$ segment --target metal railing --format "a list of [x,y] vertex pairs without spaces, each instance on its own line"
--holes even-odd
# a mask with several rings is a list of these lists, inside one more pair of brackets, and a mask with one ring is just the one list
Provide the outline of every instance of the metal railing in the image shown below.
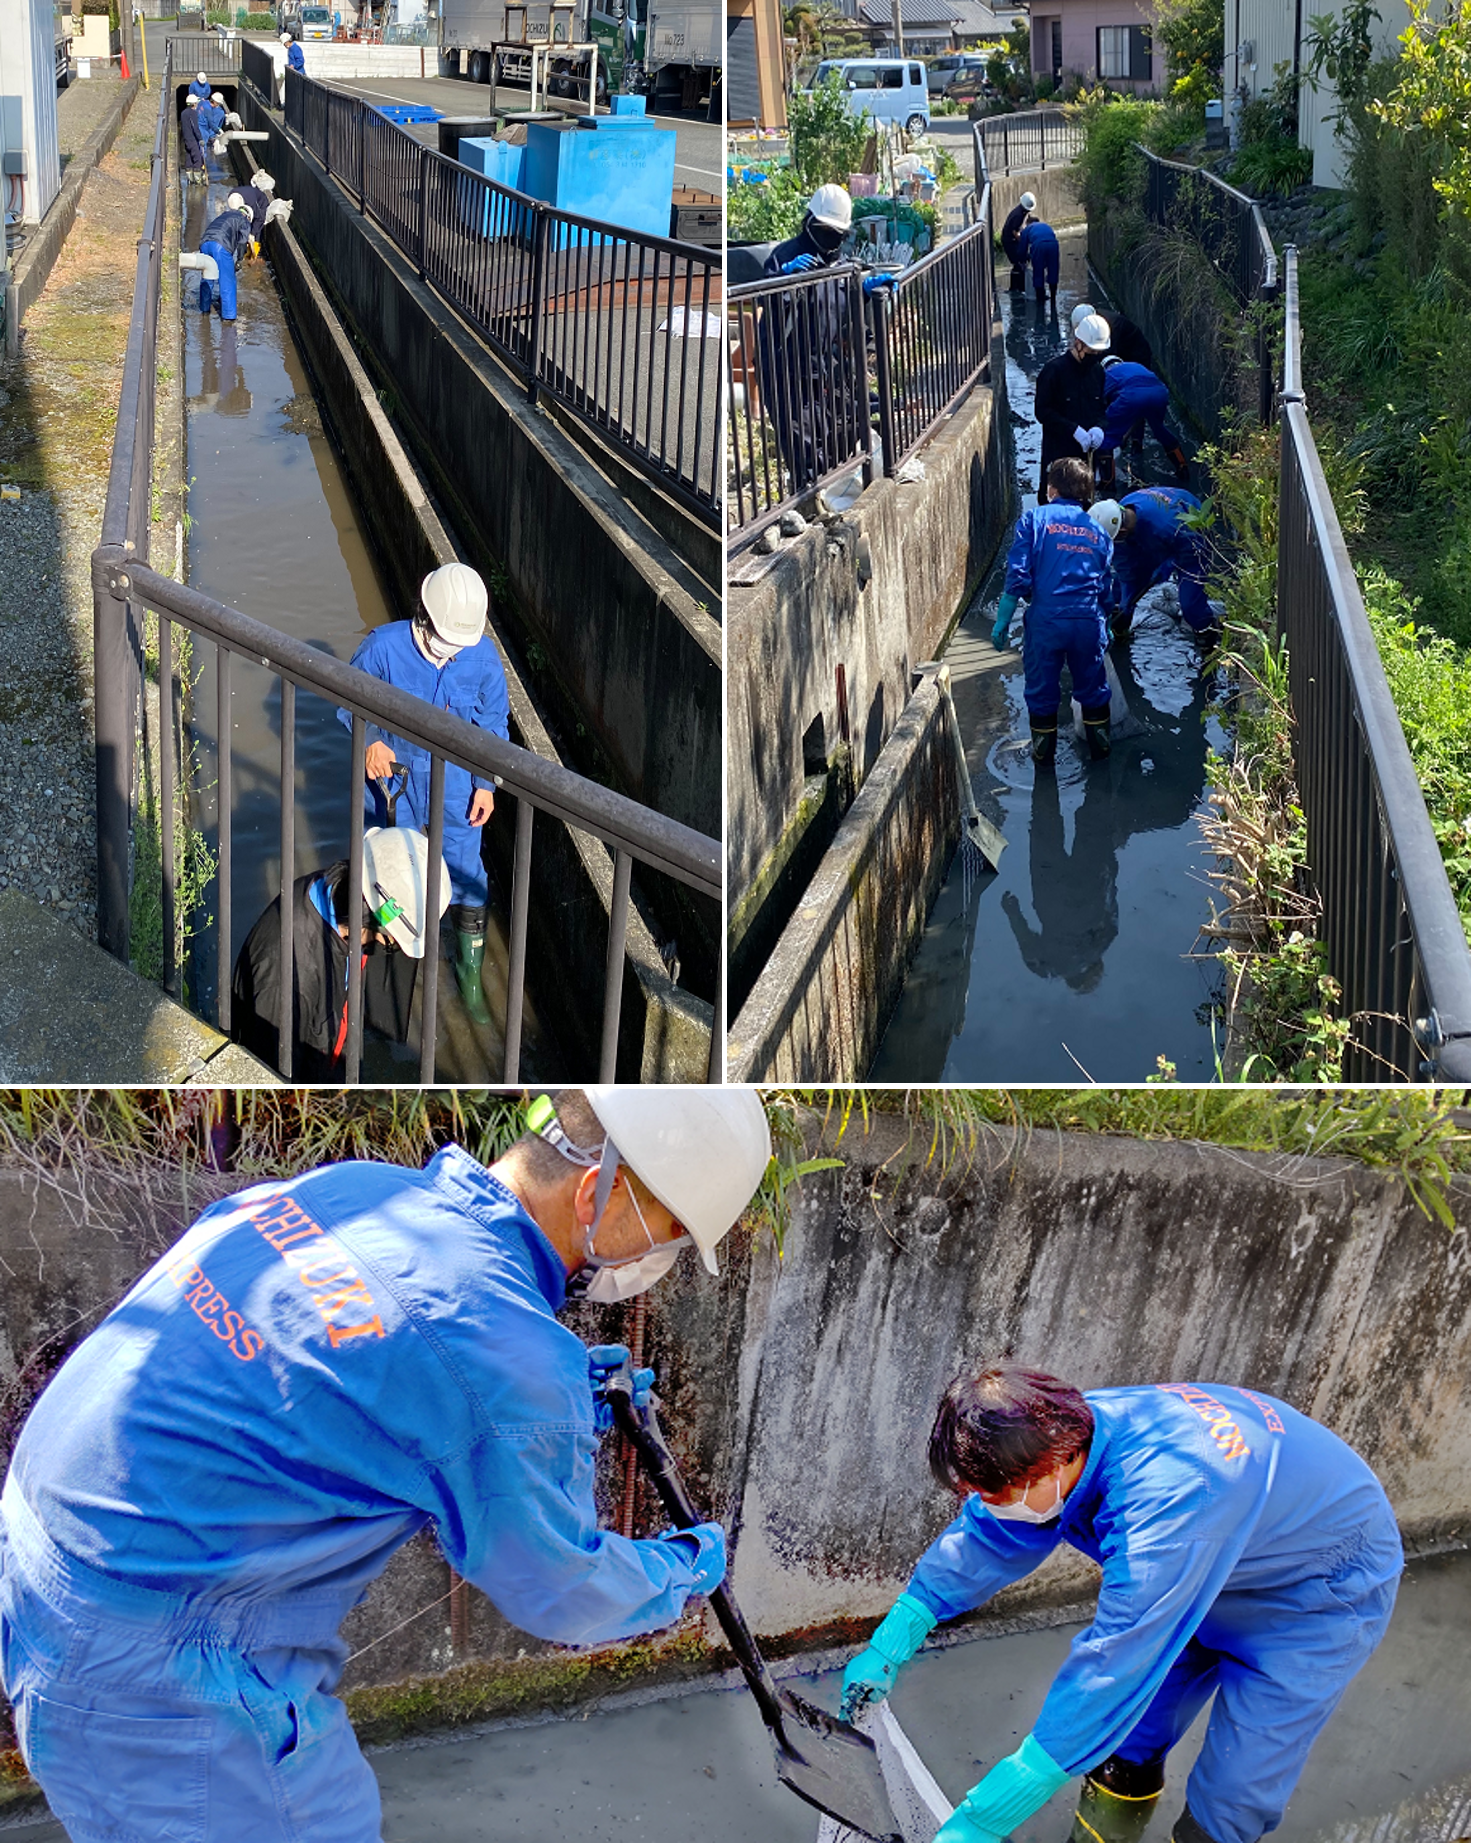
[[1297,782],[1307,823],[1308,859],[1322,903],[1321,937],[1354,1027],[1343,1068],[1346,1081],[1471,1080],[1471,954],[1313,437],[1303,397],[1296,250],[1289,246],[1286,257],[1277,601],[1279,628],[1288,650]]
[[173,57],[172,70],[183,83],[201,70],[207,75],[234,76],[240,73],[242,40],[224,38],[217,32],[197,34],[172,34],[168,42]]
[[276,70],[275,60],[264,46],[254,41],[242,40],[240,44],[240,72],[253,86],[261,97],[275,101]]
[[571,214],[489,180],[420,143],[368,103],[288,71],[285,123],[389,236],[427,282],[464,314],[527,385],[531,400],[548,393],[711,528],[719,528],[719,335],[722,324],[721,252]]
[[1145,214],[1160,227],[1186,232],[1201,246],[1243,307],[1258,298],[1275,294],[1277,287],[1277,256],[1257,203],[1214,174],[1192,166],[1166,160],[1142,147],[1146,162]]
[[1085,143],[1084,128],[1059,110],[1043,110],[980,119],[973,124],[973,141],[984,150],[985,163],[993,177],[1072,164]]
[[728,368],[727,509],[731,536],[748,542],[806,496],[863,466],[866,484],[872,479],[869,393],[861,271],[850,264],[835,269],[744,284],[730,290],[726,363]]
[[[96,690],[99,942],[126,963],[129,953],[130,869],[137,733],[143,701],[144,615],[157,617],[160,700],[159,821],[165,990],[178,993],[176,817],[186,793],[176,764],[186,760],[183,674],[176,672],[175,626],[212,643],[218,731],[217,1022],[230,1032],[232,913],[232,660],[238,656],[265,667],[279,683],[281,733],[279,815],[282,913],[278,1061],[282,1075],[292,1075],[294,939],[290,921],[296,852],[296,693],[299,688],[351,713],[351,770],[344,787],[349,835],[349,915],[361,913],[366,731],[369,722],[420,747],[430,757],[429,874],[425,914],[438,915],[446,763],[497,781],[516,802],[503,1081],[519,1078],[535,814],[602,840],[612,855],[612,894],[604,964],[599,1079],[615,1080],[632,870],[670,877],[716,902],[721,894],[721,844],[151,570],[147,561],[154,446],[154,387],[172,107],[170,62],[166,63],[101,541],[92,556]],[[433,1080],[440,958],[433,950],[425,955],[420,992],[420,1080]],[[359,1077],[363,1022],[361,957],[349,955],[345,1068],[349,1083]],[[723,1037],[722,968],[717,964],[715,1012],[707,1076],[720,1080]]]
[[851,265],[746,284],[730,290],[727,341],[727,509],[731,542],[743,547],[797,502],[862,466],[865,486],[874,478],[871,420],[877,416],[884,474],[893,476],[989,372],[994,306],[990,183],[983,166],[976,222],[869,297],[865,311],[861,270]]

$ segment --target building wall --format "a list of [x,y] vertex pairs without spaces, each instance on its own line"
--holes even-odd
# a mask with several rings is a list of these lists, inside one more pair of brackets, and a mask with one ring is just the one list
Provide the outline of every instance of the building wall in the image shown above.
[[[39,224],[54,201],[61,182],[56,99],[52,0],[7,0],[0,12],[0,142],[6,152],[24,151],[25,165],[22,217],[26,224]],[[5,210],[14,209],[18,187],[6,180]]]
[[[1092,84],[1098,81],[1097,30],[1102,27],[1152,26],[1152,9],[1145,0],[1046,0],[1032,11],[1032,69],[1038,73],[1052,70],[1052,22],[1060,18],[1062,30],[1062,71],[1081,75]],[[1162,54],[1157,47],[1152,51],[1149,81],[1109,80],[1109,87],[1141,93],[1158,87],[1163,71]]]
[[727,111],[730,122],[757,120],[759,126],[770,129],[785,129],[787,78],[780,0],[728,0],[726,15],[727,47]]

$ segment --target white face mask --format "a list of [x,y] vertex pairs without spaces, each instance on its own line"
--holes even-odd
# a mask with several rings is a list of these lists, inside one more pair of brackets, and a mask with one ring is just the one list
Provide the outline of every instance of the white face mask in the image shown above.
[[1006,1505],[985,1504],[990,1514],[1000,1520],[1039,1525],[1048,1523],[1060,1517],[1064,1502],[1061,1487],[1061,1475],[1054,1477],[1055,1497],[1052,1505],[1044,1510],[1036,1510],[1026,1502],[1024,1497]]
[[634,1297],[650,1288],[674,1266],[687,1242],[685,1237],[664,1244],[655,1244],[630,1185],[628,1195],[650,1244],[647,1252],[613,1262],[593,1254],[591,1244],[594,1231],[590,1231],[587,1251],[583,1264],[571,1278],[568,1288],[569,1296],[598,1303],[615,1303]]
[[453,660],[463,648],[444,641],[431,626],[422,621],[415,621],[415,639],[421,650],[431,662],[441,666]]

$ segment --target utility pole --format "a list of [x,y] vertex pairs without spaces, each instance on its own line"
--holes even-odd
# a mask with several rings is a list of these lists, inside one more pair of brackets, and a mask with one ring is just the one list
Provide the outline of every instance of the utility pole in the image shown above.
[[903,59],[905,53],[902,12],[902,0],[891,0],[893,20],[893,26],[898,56]]

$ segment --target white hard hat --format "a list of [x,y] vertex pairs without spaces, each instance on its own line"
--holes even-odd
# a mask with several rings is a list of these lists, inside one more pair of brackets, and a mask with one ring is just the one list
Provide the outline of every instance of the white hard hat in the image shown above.
[[257,172],[253,182],[256,189],[265,192],[270,192],[274,190],[276,182],[273,176],[268,172],[262,170]]
[[426,927],[426,902],[429,855],[428,839],[421,831],[396,827],[366,829],[363,840],[363,901],[381,929],[411,958],[422,959],[430,940],[437,935],[437,923],[449,905],[451,894],[449,874],[441,859],[438,914],[434,928]]
[[761,1100],[750,1089],[621,1086],[588,1088],[586,1096],[623,1162],[683,1226],[697,1246],[706,1271],[718,1274],[715,1250],[758,1190],[772,1155],[770,1134]]
[[1105,499],[1095,502],[1089,509],[1089,515],[1111,540],[1117,539],[1122,522],[1122,509],[1118,502],[1112,499]]
[[200,71],[196,75],[196,82],[202,85],[207,85],[207,73]]
[[1070,326],[1072,330],[1076,330],[1082,320],[1096,314],[1097,310],[1091,303],[1081,302],[1072,309],[1070,320]]
[[289,32],[282,32],[280,36],[279,42],[284,45],[289,45],[292,41],[292,34]]
[[1101,353],[1109,349],[1111,336],[1107,322],[1096,314],[1089,314],[1077,322],[1072,329],[1074,335],[1089,351]]
[[210,99],[212,103],[223,105],[225,99],[221,92],[216,91],[211,94]]
[[185,106],[193,106],[197,107],[200,99],[197,94],[191,93],[186,95]]
[[1037,202],[1034,194],[1025,191],[1019,198],[1019,205],[1029,212],[1034,210]]
[[817,188],[808,203],[807,212],[815,221],[828,227],[846,232],[852,225],[852,198],[845,188],[835,183],[826,183]]
[[457,646],[468,646],[477,643],[485,631],[488,597],[483,580],[471,566],[456,562],[439,567],[428,574],[421,585],[421,598],[434,630],[442,640]]
[[240,192],[232,190],[226,197],[226,209],[235,210],[246,208],[244,199]]

